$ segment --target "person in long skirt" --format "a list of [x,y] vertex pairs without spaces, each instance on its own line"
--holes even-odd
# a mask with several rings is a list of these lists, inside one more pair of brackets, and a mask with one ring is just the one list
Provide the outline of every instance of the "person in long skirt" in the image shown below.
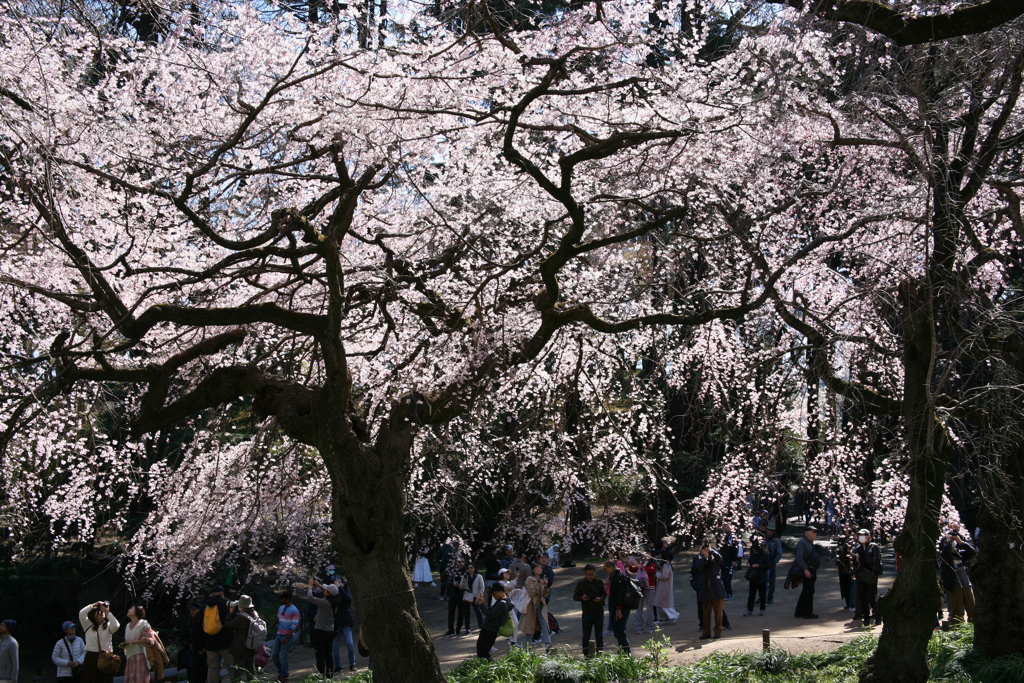
[[432,571],[429,560],[427,557],[428,549],[424,548],[422,551],[415,564],[413,578],[413,583],[428,583],[433,586],[437,586],[432,577]]
[[146,614],[145,608],[138,603],[128,609],[129,623],[126,627],[124,644],[125,658],[124,683],[148,683],[150,674],[149,665],[145,646],[153,644],[152,630],[145,618]]
[[100,652],[113,652],[112,641],[113,635],[120,628],[120,624],[114,615],[110,613],[109,602],[98,602],[83,607],[79,613],[79,620],[85,631],[86,652],[83,664],[80,683],[112,683],[114,675],[102,672],[97,667]]
[[674,587],[673,572],[671,561],[657,558],[658,568],[656,575],[656,587],[653,599],[653,605],[656,610],[655,623],[674,624],[678,617],[678,613],[674,606]]

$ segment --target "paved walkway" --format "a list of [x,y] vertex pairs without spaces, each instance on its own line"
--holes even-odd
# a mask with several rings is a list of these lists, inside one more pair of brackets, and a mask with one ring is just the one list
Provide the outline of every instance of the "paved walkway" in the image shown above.
[[[688,578],[693,553],[685,553],[673,561],[675,574],[674,589],[679,618],[676,624],[663,627],[663,633],[671,638],[669,664],[691,663],[717,650],[748,652],[762,649],[762,629],[770,629],[771,643],[793,653],[829,651],[866,632],[845,608],[839,592],[838,574],[830,558],[824,558],[816,586],[815,609],[820,618],[816,620],[797,619],[792,616],[800,590],[784,590],[782,577],[778,580],[774,603],[766,608],[766,616],[756,616],[744,617],[748,584],[739,572],[733,583],[735,599],[725,603],[733,631],[723,631],[722,639],[701,641],[697,623],[695,592],[690,588]],[[476,626],[475,616],[471,612],[473,635],[454,638],[443,638],[447,625],[448,602],[437,599],[439,588],[421,584],[415,589],[421,616],[434,637],[434,641],[443,669],[448,670],[475,654]],[[572,601],[573,586],[583,575],[582,566],[556,569],[550,610],[559,620],[564,632],[552,638],[555,648],[581,656],[580,604]],[[293,680],[313,670],[313,650],[302,644],[294,646],[292,653]],[[881,595],[888,589],[896,573],[891,550],[884,550],[884,572],[878,588]],[[636,654],[647,654],[642,646],[651,634],[638,636],[630,631],[629,638]],[[788,552],[779,565],[781,574],[794,558]],[[503,639],[499,639],[497,657],[508,651]],[[614,636],[605,635],[606,650],[614,646]],[[366,661],[356,656],[359,670],[365,670]],[[827,539],[821,539],[818,546],[827,546]]]

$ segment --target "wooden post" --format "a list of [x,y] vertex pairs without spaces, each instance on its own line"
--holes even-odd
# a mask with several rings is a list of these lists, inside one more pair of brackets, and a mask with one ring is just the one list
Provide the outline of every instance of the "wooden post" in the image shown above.
[[770,629],[762,629],[763,649],[767,653],[770,649]]

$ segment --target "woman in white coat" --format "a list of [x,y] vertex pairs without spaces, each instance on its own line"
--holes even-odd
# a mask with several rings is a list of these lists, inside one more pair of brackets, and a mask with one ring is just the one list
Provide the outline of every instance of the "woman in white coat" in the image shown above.
[[97,602],[82,608],[79,613],[80,622],[85,631],[85,638],[86,652],[83,664],[80,683],[113,683],[113,674],[100,671],[97,666],[101,652],[113,652],[113,635],[120,627],[120,623],[110,611],[109,602]]
[[656,584],[653,602],[655,609],[655,623],[667,623],[674,624],[679,615],[674,606],[674,588],[672,564],[667,560],[657,559],[659,566],[656,575]]

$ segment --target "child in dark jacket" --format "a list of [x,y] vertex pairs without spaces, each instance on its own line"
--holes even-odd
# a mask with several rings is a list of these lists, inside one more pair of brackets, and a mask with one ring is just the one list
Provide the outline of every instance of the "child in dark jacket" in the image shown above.
[[480,629],[477,644],[477,657],[491,660],[490,652],[498,636],[498,631],[507,620],[512,610],[512,605],[506,597],[501,583],[496,583],[491,590],[491,596],[493,601],[481,596],[481,606],[485,616],[482,628]]

